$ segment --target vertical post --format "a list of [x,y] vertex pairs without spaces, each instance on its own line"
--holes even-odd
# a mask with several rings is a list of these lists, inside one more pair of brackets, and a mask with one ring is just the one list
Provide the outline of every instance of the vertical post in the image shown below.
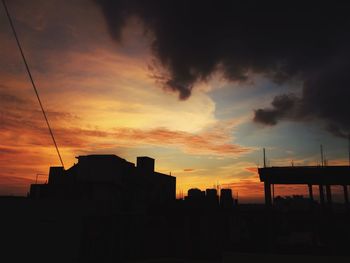
[[326,185],[326,188],[327,202],[330,207],[332,204],[332,200],[331,187],[330,185]]
[[270,183],[265,181],[264,184],[265,200],[265,204],[267,208],[270,208],[271,206],[271,185]]
[[313,195],[313,193],[312,184],[308,184],[309,193],[309,197],[312,202],[314,200]]
[[348,186],[347,185],[343,185],[344,193],[344,200],[347,207],[349,205],[348,190]]
[[266,157],[265,148],[263,148],[263,158],[264,168],[266,168]]
[[320,203],[323,207],[325,203],[324,196],[323,185],[319,185],[319,193]]

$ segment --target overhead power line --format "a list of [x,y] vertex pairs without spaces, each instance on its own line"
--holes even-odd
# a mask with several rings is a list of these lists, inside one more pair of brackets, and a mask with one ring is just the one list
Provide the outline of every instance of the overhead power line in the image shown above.
[[55,147],[60,161],[62,166],[64,167],[64,164],[62,159],[52,130],[50,125],[46,114],[44,109],[37,89],[35,84],[27,62],[16,32],[10,15],[7,6],[5,2],[5,0],[2,0],[3,5],[9,21],[12,30],[15,38],[22,57],[24,63],[29,77],[33,88],[35,92],[38,101],[45,120]]

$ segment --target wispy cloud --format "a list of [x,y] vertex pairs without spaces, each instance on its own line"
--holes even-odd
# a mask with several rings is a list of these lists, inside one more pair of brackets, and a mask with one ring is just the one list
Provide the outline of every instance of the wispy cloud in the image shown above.
[[[54,129],[54,133],[66,164],[72,163],[76,155],[94,152],[122,148],[129,149],[133,148],[154,147],[172,148],[189,155],[200,156],[210,156],[235,158],[248,153],[254,150],[235,143],[234,130],[240,124],[240,120],[218,121],[197,132],[192,132],[180,130],[173,130],[166,127],[144,128],[123,128],[110,125],[103,129],[97,126],[89,126],[84,123],[84,115],[80,116],[74,115],[60,108],[48,106],[47,113]],[[42,115],[35,100],[31,99],[27,94],[21,92],[16,94],[11,87],[3,86],[0,90],[0,101],[4,107],[1,115],[0,132],[2,140],[0,144],[0,164],[2,168],[0,175],[0,184],[3,189],[11,189],[17,193],[24,190],[24,186],[39,172],[42,173],[47,171],[50,165],[58,165],[55,151]],[[23,184],[18,184],[18,192],[8,179],[8,175],[24,179]],[[189,168],[186,173],[204,172],[199,168],[195,169]]]
[[196,134],[180,131],[173,131],[162,128],[153,129],[145,131],[134,129],[118,129],[115,133],[116,139],[121,142],[126,141],[130,144],[139,144],[160,145],[165,146],[178,147],[188,154],[210,155],[216,155],[235,156],[250,152],[250,149],[230,142],[231,139],[230,134],[226,134],[216,131],[205,132]]
[[[143,32],[136,32],[141,29],[133,24],[122,33],[126,35],[125,40],[138,44],[115,47],[106,31],[102,15],[91,4],[82,10],[79,3],[64,3],[58,7],[50,2],[43,4],[11,5],[20,36],[48,116],[65,163],[68,168],[73,162],[76,155],[83,154],[108,152],[117,154],[140,149],[151,149],[156,155],[158,150],[175,151],[182,156],[176,162],[176,168],[190,176],[192,186],[203,180],[202,173],[212,176],[211,171],[198,162],[194,165],[183,160],[188,157],[213,159],[238,158],[254,150],[239,144],[234,136],[236,127],[240,124],[240,120],[217,120],[215,102],[207,93],[218,87],[218,82],[203,82],[187,101],[179,102],[176,96],[169,96],[150,75],[150,71],[147,67],[153,60],[150,48],[143,38]],[[0,64],[0,75],[2,82],[0,89],[0,104],[2,108],[0,115],[0,194],[9,189],[13,192],[24,194],[28,189],[28,184],[34,180],[36,173],[47,173],[50,165],[59,165],[58,159],[41,112],[29,83],[23,65],[6,24],[0,24],[0,34],[4,40],[0,44],[0,54],[3,59]],[[82,19],[74,14],[77,10],[90,20]],[[60,17],[63,11],[67,19],[63,22]],[[32,15],[28,19],[28,12]]]

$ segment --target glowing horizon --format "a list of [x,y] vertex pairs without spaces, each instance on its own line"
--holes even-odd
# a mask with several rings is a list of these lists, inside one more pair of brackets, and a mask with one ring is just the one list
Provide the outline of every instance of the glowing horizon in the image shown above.
[[[268,158],[271,165],[289,165],[292,161],[296,165],[316,165],[319,161],[318,146],[323,143],[330,164],[347,164],[345,140],[331,135],[322,129],[320,121],[298,123],[288,120],[276,126],[264,127],[254,122],[254,110],[265,107],[281,90],[263,74],[251,73],[249,82],[229,81],[223,77],[220,68],[208,79],[197,81],[190,97],[186,100],[179,100],[177,95],[158,81],[160,77],[169,74],[154,57],[151,46],[152,35],[146,35],[137,19],[130,19],[123,31],[123,41],[119,46],[111,39],[102,14],[92,2],[85,3],[83,10],[79,9],[81,3],[63,3],[59,5],[49,2],[42,6],[40,2],[28,5],[15,1],[9,5],[21,40],[66,167],[70,167],[75,161],[75,156],[89,154],[115,154],[132,162],[139,156],[146,155],[156,159],[156,171],[177,176],[177,192],[195,188],[205,189],[217,184],[233,189],[243,202],[263,202],[263,187],[258,178],[256,168],[262,165],[261,148],[266,147],[268,151]],[[2,81],[0,88],[0,100],[2,107],[0,130],[0,195],[25,195],[38,174],[47,174],[49,167],[59,165],[57,156],[16,46],[3,10],[0,10],[0,33],[2,41],[0,45],[0,74]],[[307,188],[281,187],[280,192],[284,195],[307,192]],[[301,94],[302,83],[298,82],[283,84],[282,88],[290,88]],[[39,175],[39,182],[45,182],[47,177]],[[64,20],[58,14],[58,10],[66,16]],[[79,10],[80,16],[75,15]]]

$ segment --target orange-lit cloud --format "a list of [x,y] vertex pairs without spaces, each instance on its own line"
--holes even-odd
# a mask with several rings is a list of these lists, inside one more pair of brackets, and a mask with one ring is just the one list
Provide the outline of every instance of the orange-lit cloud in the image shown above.
[[233,189],[233,193],[236,199],[238,195],[239,202],[251,202],[249,201],[257,202],[262,202],[263,198],[263,184],[259,181],[257,177],[251,177],[246,179],[241,179],[237,181],[231,182],[233,183],[224,184],[220,187],[224,188],[228,188]]
[[[169,157],[175,164],[162,164],[162,170],[167,171],[172,170],[177,177],[178,188],[185,189],[192,187],[209,187],[215,182],[226,183],[238,178],[244,178],[253,174],[243,168],[254,166],[250,163],[240,164],[224,168],[217,166],[217,161],[237,159],[255,150],[240,144],[234,136],[235,130],[246,119],[220,120],[216,115],[216,102],[207,94],[224,84],[219,81],[201,83],[189,100],[180,102],[176,95],[165,92],[154,78],[155,71],[150,69],[154,62],[148,43],[136,22],[131,20],[129,26],[123,31],[124,43],[118,46],[111,41],[106,29],[103,18],[91,3],[82,10],[78,4],[63,3],[59,5],[49,2],[44,5],[10,5],[22,44],[63,158],[66,168],[73,164],[77,155],[96,153],[114,153],[123,157],[131,151],[135,154],[143,154],[144,150],[153,155],[163,157],[162,150],[171,151]],[[0,42],[0,77],[2,81],[0,88],[0,104],[2,108],[0,116],[0,194],[26,194],[30,183],[34,182],[37,174],[45,174],[38,177],[38,182],[46,182],[49,166],[60,165],[45,123],[9,27],[6,23],[0,23],[0,35],[4,41]],[[73,12],[77,10],[89,20],[82,20]],[[65,13],[66,21],[61,21],[61,13]],[[192,159],[195,163],[187,163],[186,159]],[[50,31],[51,27],[62,31]]]
[[[198,132],[189,132],[160,127],[151,129],[131,128],[124,128],[109,126],[106,130],[98,127],[90,127],[84,123],[85,114],[78,116],[65,111],[48,107],[47,114],[51,122],[55,136],[67,167],[74,162],[74,156],[86,153],[92,153],[97,150],[102,151],[121,147],[125,148],[146,147],[161,147],[178,149],[185,154],[198,155],[207,155],[231,157],[238,157],[253,150],[234,143],[233,131],[238,121],[221,121]],[[1,118],[0,133],[2,140],[0,144],[0,164],[3,169],[0,174],[0,187],[4,193],[25,193],[28,189],[28,183],[33,181],[37,173],[47,173],[49,165],[59,165],[54,148],[41,112],[39,110],[36,101],[24,94],[16,94],[10,87],[0,87],[0,100],[4,108]],[[12,185],[8,176],[25,180],[20,184]],[[205,171],[200,169],[192,169],[191,173]]]
[[180,131],[173,131],[161,128],[145,131],[130,129],[119,129],[115,131],[115,134],[117,141],[127,141],[131,144],[147,144],[179,147],[186,153],[203,155],[201,154],[233,156],[243,154],[249,152],[250,149],[231,143],[230,142],[230,136],[221,133],[211,132],[207,132],[196,134]]
[[256,167],[247,167],[246,170],[253,173],[257,174],[258,172],[258,168]]

